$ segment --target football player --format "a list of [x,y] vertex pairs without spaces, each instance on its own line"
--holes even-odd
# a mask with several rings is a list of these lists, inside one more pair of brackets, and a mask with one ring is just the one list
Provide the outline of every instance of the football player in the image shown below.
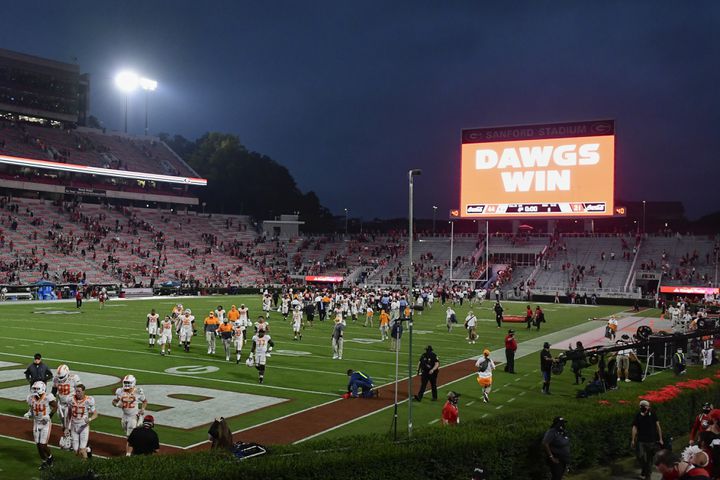
[[232,344],[233,330],[233,326],[229,322],[228,318],[224,318],[222,323],[218,327],[217,331],[217,335],[220,336],[225,354],[226,361],[230,361],[230,357]]
[[165,356],[166,346],[167,348],[167,354],[170,354],[172,338],[173,324],[171,317],[167,315],[161,324],[160,338],[158,343],[161,347],[161,355]]
[[[69,366],[62,364],[56,369],[56,375],[53,379],[52,393],[56,398],[58,402],[58,410],[64,431],[69,430],[70,417],[70,405],[75,389],[76,385],[80,384],[81,382],[78,376],[70,373]],[[71,443],[69,431],[60,440],[60,447],[64,449],[71,449]]]
[[243,327],[243,336],[245,342],[247,339],[247,327],[252,326],[252,322],[249,319],[249,309],[242,303],[238,310],[239,314],[239,319]]
[[33,437],[42,461],[40,468],[41,470],[51,466],[53,463],[53,456],[48,446],[48,442],[52,425],[51,418],[57,410],[57,403],[53,393],[46,393],[46,384],[41,381],[36,381],[31,388],[31,393],[27,398],[27,402],[29,406],[29,411],[26,417],[33,419]]
[[194,328],[195,319],[190,309],[186,309],[183,314],[180,318],[180,325],[179,338],[182,345],[185,351],[188,352],[190,351],[190,345],[191,339],[194,333],[195,327]]
[[267,358],[274,347],[274,344],[270,336],[266,334],[266,331],[261,329],[252,338],[252,342],[251,352],[247,362],[248,366],[255,366],[259,373],[258,381],[261,385],[264,381],[264,376]]
[[85,386],[82,384],[77,384],[75,390],[75,394],[72,399],[70,406],[71,417],[69,430],[71,435],[72,444],[72,448],[80,458],[87,459],[88,455],[87,447],[89,436],[89,424],[98,417],[98,413],[95,407],[95,401],[93,397],[85,395]]
[[289,297],[286,293],[281,300],[281,305],[279,310],[284,320],[287,320],[289,314],[290,306],[290,299]]
[[265,317],[261,316],[259,316],[257,321],[254,325],[255,331],[257,333],[261,330],[265,331],[265,333],[269,333],[269,322],[266,321]]
[[294,336],[294,340],[302,340],[302,333],[301,333],[303,314],[301,309],[299,306],[293,309],[292,318]]
[[[121,426],[124,431],[126,436],[129,436],[133,429],[138,426],[139,420],[144,417],[144,411],[147,405],[147,400],[142,388],[136,386],[136,378],[132,375],[126,375],[122,381],[122,387],[115,390],[115,397],[112,401],[112,405],[123,410],[123,415],[121,419]],[[126,453],[130,455],[130,449],[128,445]]]
[[243,322],[238,319],[233,324],[233,341],[236,351],[236,364],[239,364],[241,359],[241,353],[244,343],[245,330],[245,326]]
[[270,311],[272,307],[272,298],[269,294],[265,294],[262,301],[262,309],[265,313],[265,317],[269,319],[270,315]]
[[155,309],[151,309],[151,312],[147,316],[146,326],[146,330],[149,336],[149,348],[155,347],[154,346],[156,342],[156,337],[158,329],[160,323],[159,319],[159,315],[156,313]]

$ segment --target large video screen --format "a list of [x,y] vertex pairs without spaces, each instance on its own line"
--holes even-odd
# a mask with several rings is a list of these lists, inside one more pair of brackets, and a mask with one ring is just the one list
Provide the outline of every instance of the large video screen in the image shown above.
[[460,216],[464,218],[597,217],[614,215],[615,132],[613,120],[572,123],[472,129],[462,131],[460,206]]

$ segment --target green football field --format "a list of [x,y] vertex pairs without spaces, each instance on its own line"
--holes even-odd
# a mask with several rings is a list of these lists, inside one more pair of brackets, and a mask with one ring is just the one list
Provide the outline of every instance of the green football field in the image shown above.
[[[331,322],[318,322],[304,330],[302,341],[293,341],[291,325],[278,312],[271,313],[270,332],[276,347],[268,363],[264,385],[258,385],[256,369],[225,361],[220,343],[214,356],[207,355],[204,337],[194,337],[190,354],[179,349],[174,336],[172,355],[163,357],[154,349],[148,348],[144,319],[152,307],[164,316],[179,300],[196,315],[199,331],[205,314],[218,305],[247,304],[254,319],[260,311],[260,296],[111,301],[103,310],[93,301],[76,310],[74,303],[0,304],[0,413],[22,416],[27,406],[16,397],[27,385],[21,374],[36,352],[42,352],[45,363],[54,368],[64,362],[85,381],[91,377],[99,385],[87,391],[105,405],[125,374],[133,374],[148,394],[149,411],[156,415],[156,429],[163,443],[184,448],[207,440],[207,424],[216,416],[227,416],[233,432],[336,399],[347,387],[347,368],[364,370],[380,385],[394,381],[395,353],[390,351],[388,342],[381,342],[377,324],[371,329],[348,320],[343,360],[333,360],[330,342]],[[513,413],[513,410],[550,404],[575,395],[570,372],[555,380],[552,400],[538,395],[540,387],[537,353],[517,360],[517,376],[497,372],[490,404],[482,404],[480,390],[470,370],[466,377],[440,389],[442,396],[450,389],[461,392],[461,420]],[[484,348],[501,349],[507,328],[496,329],[491,301],[473,308],[479,319],[479,342],[468,345],[462,325],[450,334],[445,329],[445,309],[438,304],[415,319],[413,364],[426,344],[432,344],[443,365],[480,355]],[[622,307],[553,305],[545,305],[547,322],[539,333],[517,328],[520,343],[626,309]],[[386,433],[393,417],[391,407],[322,434],[317,438],[330,438],[369,432]],[[34,469],[39,462],[33,445],[13,442],[12,449],[0,448],[0,465],[30,461]],[[436,428],[442,403],[428,400],[414,406],[414,428]],[[107,405],[93,425],[93,430],[122,436],[118,409],[108,412]],[[504,302],[506,315],[524,315],[525,303]],[[407,344],[400,353],[400,377],[407,377]],[[260,403],[246,406],[232,395],[249,395]],[[404,404],[400,413],[399,430],[406,429],[407,415]],[[455,308],[461,323],[469,308],[468,304]],[[11,453],[22,449],[23,455]]]

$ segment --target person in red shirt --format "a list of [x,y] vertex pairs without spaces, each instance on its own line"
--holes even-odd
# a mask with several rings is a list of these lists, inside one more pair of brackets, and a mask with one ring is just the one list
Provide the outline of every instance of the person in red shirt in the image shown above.
[[526,309],[526,315],[525,322],[527,325],[527,329],[531,329],[531,327],[533,319],[533,312],[530,306],[528,305]]
[[515,353],[517,349],[517,342],[514,336],[514,330],[510,329],[505,339],[505,346],[506,364],[504,368],[504,371],[512,374],[516,374],[514,366]]
[[460,394],[450,391],[448,394],[448,399],[442,410],[441,420],[443,425],[457,425],[459,422],[459,418],[458,401]]
[[692,426],[689,436],[689,444],[692,445],[697,442],[699,434],[707,430],[710,425],[712,421],[710,417],[710,413],[713,409],[712,403],[705,403],[702,408],[702,413],[696,416],[695,420]]

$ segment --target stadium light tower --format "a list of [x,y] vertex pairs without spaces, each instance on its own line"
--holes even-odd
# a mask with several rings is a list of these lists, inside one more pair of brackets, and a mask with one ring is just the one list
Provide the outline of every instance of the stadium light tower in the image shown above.
[[124,127],[124,131],[127,135],[128,127],[127,129],[128,119],[128,108],[129,94],[138,88],[139,82],[139,78],[137,74],[131,71],[122,71],[115,76],[115,83],[118,88],[125,93]]
[[140,86],[145,92],[145,136],[148,136],[148,111],[149,97],[149,93],[155,91],[159,82],[146,78],[140,78],[139,81]]
[[349,210],[348,208],[344,208],[345,218],[345,236],[347,236],[348,232],[348,216]]
[[422,170],[418,169],[413,169],[408,171],[409,192],[409,223],[408,240],[409,244],[408,251],[408,302],[410,309],[410,317],[408,320],[408,437],[412,437],[413,420],[412,413],[413,391],[412,383],[413,369],[412,346],[413,312],[414,305],[413,292],[413,201],[414,177],[422,174]]
[[433,205],[432,209],[433,207],[432,230],[433,237],[435,234],[436,228],[435,230],[436,224],[436,216],[438,207],[434,205]]

